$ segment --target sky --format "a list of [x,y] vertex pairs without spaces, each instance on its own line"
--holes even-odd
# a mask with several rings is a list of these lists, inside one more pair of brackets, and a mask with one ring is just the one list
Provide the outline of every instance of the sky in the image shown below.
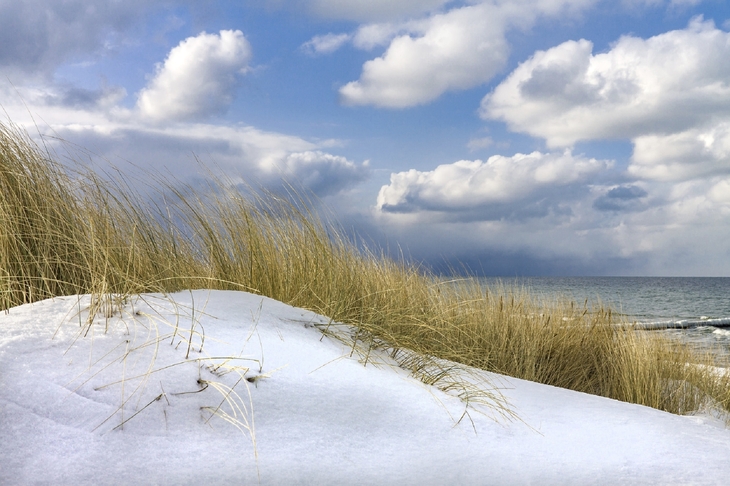
[[24,127],[51,148],[99,164],[167,172],[183,181],[198,180],[207,168],[276,190],[283,178],[314,192],[348,231],[396,255],[402,254],[441,272],[454,268],[490,276],[578,275],[730,276],[730,6],[723,0],[390,0],[108,1],[0,0],[0,116]]
[[0,484],[108,485],[131,484],[383,485],[426,486],[446,484],[648,485],[665,484],[719,485],[728,481],[730,432],[718,411],[679,416],[638,405],[481,371],[448,361],[436,361],[417,371],[433,378],[428,386],[411,373],[408,350],[400,349],[396,358],[386,349],[352,344],[353,329],[332,323],[328,318],[251,293],[200,290],[137,296],[120,305],[111,317],[89,316],[90,296],[66,296],[16,307],[0,314],[0,420],[2,426]]

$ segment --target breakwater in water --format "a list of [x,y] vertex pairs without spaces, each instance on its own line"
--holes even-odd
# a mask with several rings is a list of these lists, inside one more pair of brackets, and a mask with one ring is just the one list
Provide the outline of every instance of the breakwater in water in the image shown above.
[[690,329],[703,326],[707,326],[717,328],[721,328],[730,327],[730,318],[717,318],[713,319],[709,318],[701,318],[699,319],[689,319],[667,320],[640,322],[635,322],[633,325],[635,329],[646,330],[682,329]]

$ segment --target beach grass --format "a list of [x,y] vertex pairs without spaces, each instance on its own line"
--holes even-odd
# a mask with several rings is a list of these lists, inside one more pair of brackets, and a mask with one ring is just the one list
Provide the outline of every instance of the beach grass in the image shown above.
[[[442,359],[502,374],[648,406],[675,413],[690,413],[707,408],[730,411],[730,377],[716,368],[713,359],[659,334],[635,330],[606,307],[562,299],[545,300],[523,289],[506,286],[487,288],[474,278],[443,278],[407,261],[390,259],[381,251],[355,242],[311,200],[293,189],[283,195],[242,186],[210,175],[208,186],[191,186],[151,173],[142,181],[99,173],[79,165],[61,165],[22,130],[10,124],[0,124],[0,309],[61,295],[92,294],[100,308],[119,296],[202,288],[250,291],[319,313],[355,328],[353,339],[361,349],[384,348],[417,376],[435,360]],[[427,382],[440,378],[432,372],[422,379]]]

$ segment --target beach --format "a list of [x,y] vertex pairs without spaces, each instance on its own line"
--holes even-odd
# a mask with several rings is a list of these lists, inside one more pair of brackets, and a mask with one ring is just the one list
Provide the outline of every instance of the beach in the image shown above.
[[191,484],[196,482],[258,484],[723,484],[729,472],[730,429],[710,414],[679,416],[640,406],[462,367],[457,371],[489,393],[467,405],[456,390],[442,390],[419,381],[381,350],[371,350],[367,360],[335,335],[348,329],[314,313],[250,293],[200,290],[167,295],[146,294],[120,304],[111,316],[99,315],[87,326],[90,297],[61,297],[12,308],[0,316],[0,420],[3,424],[1,484]]

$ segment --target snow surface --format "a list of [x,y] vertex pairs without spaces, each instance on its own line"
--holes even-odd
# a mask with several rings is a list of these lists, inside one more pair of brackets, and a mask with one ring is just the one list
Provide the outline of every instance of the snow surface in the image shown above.
[[[730,430],[708,417],[682,417],[639,406],[482,372],[481,376],[499,386],[520,420],[494,419],[490,408],[476,404],[458,424],[466,406],[459,398],[413,378],[381,352],[373,353],[380,365],[364,365],[342,341],[321,334],[327,318],[270,299],[242,292],[192,291],[169,296],[149,295],[129,300],[110,318],[98,314],[92,326],[86,326],[90,297],[65,297],[13,308],[0,316],[0,484],[296,484],[386,484],[409,485],[452,484],[726,484],[730,475]],[[195,330],[187,360],[189,329]]]

